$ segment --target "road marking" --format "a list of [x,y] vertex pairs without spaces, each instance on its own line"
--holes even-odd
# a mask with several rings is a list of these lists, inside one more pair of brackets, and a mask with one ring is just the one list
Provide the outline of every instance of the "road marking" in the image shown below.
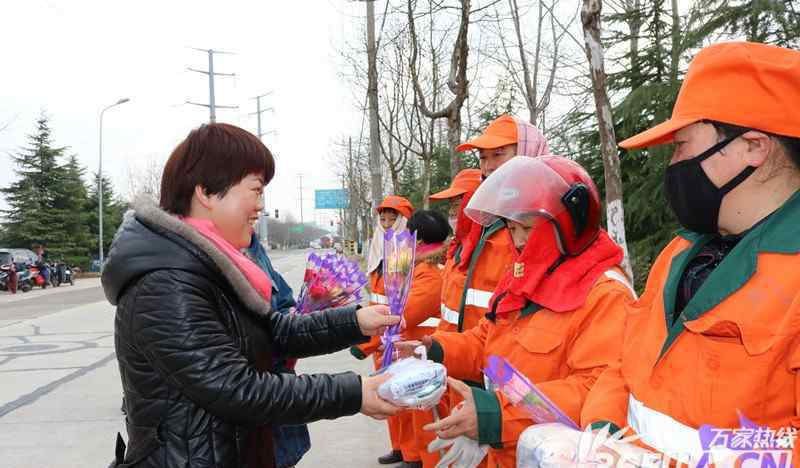
[[20,397],[15,400],[0,406],[0,418],[18,409],[31,404],[55,390],[62,385],[81,377],[96,369],[100,368],[112,360],[116,358],[116,353],[114,351],[100,360],[88,366],[79,369],[69,374],[46,385],[42,386],[27,394]]

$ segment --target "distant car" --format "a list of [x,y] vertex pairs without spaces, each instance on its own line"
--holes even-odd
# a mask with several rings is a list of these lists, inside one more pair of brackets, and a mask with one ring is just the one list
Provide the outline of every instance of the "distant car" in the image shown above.
[[2,248],[0,252],[10,253],[9,254],[14,257],[14,262],[22,264],[35,264],[38,260],[38,256],[32,251],[28,249]]
[[309,247],[314,249],[318,249],[322,248],[321,244],[319,242],[315,241],[311,241],[309,244]]

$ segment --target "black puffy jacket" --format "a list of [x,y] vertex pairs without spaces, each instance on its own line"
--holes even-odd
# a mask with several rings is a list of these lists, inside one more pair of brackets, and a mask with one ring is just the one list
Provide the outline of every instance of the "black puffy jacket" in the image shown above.
[[151,204],[139,200],[134,213],[128,213],[114,240],[101,279],[107,299],[116,306],[115,343],[127,408],[128,447],[122,467],[244,467],[248,430],[277,423],[299,423],[354,414],[361,408],[361,378],[353,373],[298,376],[257,371],[274,353],[292,357],[303,357],[334,352],[365,340],[358,327],[354,306],[302,316],[273,313],[236,267],[206,239],[189,226]]

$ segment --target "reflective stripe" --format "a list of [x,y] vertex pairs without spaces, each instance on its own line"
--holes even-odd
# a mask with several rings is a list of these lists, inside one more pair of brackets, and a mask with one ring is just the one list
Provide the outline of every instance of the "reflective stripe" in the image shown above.
[[697,430],[678,421],[665,414],[649,408],[635,398],[632,392],[629,397],[628,412],[628,425],[640,436],[642,441],[659,451],[677,459],[683,460],[690,456],[693,460],[698,460],[702,453],[701,439]]
[[370,293],[370,302],[377,304],[388,305],[388,301],[387,296],[374,293]]
[[441,315],[441,319],[451,324],[458,325],[458,320],[459,316],[458,312],[452,310],[447,307],[443,304],[441,304],[440,309]]
[[492,297],[493,293],[492,291],[486,291],[475,289],[468,289],[465,301],[465,305],[469,305],[476,306],[481,308],[488,309],[491,297]]
[[[696,466],[704,454],[699,431],[678,421],[667,415],[647,407],[631,393],[629,397],[628,412],[628,424],[633,431],[640,436],[642,441],[658,451],[665,454],[674,459],[690,466]],[[737,459],[738,453],[722,447],[708,449],[709,458],[708,462],[717,466],[733,466],[733,461]]]
[[440,319],[432,317],[427,319],[418,325],[418,326],[423,327],[436,327],[439,325]]
[[634,298],[634,299],[638,299],[638,296],[635,290],[634,290],[627,277],[615,269],[611,269],[605,272],[605,276],[613,280],[620,282],[628,288]]

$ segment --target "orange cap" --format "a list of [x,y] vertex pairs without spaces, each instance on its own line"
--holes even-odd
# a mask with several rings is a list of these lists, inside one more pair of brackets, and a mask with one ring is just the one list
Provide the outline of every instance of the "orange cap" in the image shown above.
[[407,219],[409,219],[413,213],[414,209],[413,205],[404,197],[393,195],[388,195],[375,210],[379,213],[384,209],[392,209],[398,212]]
[[479,169],[466,169],[459,172],[454,178],[449,188],[432,195],[429,198],[433,200],[440,200],[447,199],[463,195],[463,194],[473,192],[477,189],[481,182],[481,173]]
[[508,115],[503,115],[490,123],[481,135],[456,147],[456,152],[463,152],[474,149],[492,149],[517,143],[518,139],[518,134],[517,123],[514,118]]
[[790,137],[800,137],[800,113],[797,109],[797,104],[800,100],[800,52],[784,48],[749,42],[728,42],[709,46],[701,50],[691,62],[678,96],[670,119],[620,143],[622,148],[637,148],[672,142],[675,131],[703,120],[711,120]]

